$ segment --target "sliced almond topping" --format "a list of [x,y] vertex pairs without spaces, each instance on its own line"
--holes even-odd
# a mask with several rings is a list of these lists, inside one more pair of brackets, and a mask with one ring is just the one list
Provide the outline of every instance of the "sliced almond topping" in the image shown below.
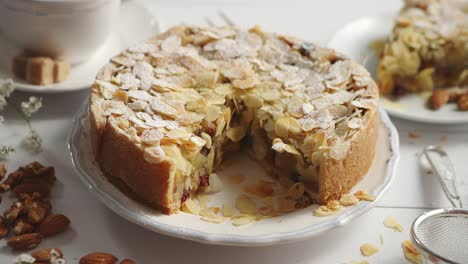
[[379,250],[380,249],[376,246],[370,243],[366,243],[362,245],[361,245],[360,249],[363,256],[370,256],[376,254]]
[[403,232],[404,230],[403,226],[396,221],[397,220],[392,217],[387,217],[384,221],[384,226],[385,226],[399,232]]

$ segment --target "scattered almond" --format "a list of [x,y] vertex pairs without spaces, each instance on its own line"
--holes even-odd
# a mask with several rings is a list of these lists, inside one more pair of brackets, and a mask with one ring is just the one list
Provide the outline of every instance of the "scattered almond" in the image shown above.
[[61,258],[64,256],[63,255],[62,251],[58,248],[42,248],[44,249],[39,249],[32,252],[31,255],[33,257],[36,259],[36,262],[46,262],[46,263],[50,262],[51,259],[54,253],[57,256],[55,257]]
[[0,180],[4,178],[6,174],[7,170],[6,171],[6,166],[2,163],[0,163]]
[[385,226],[399,232],[403,232],[404,230],[403,226],[396,221],[397,220],[392,217],[387,217],[384,221],[384,226]]
[[450,96],[447,90],[437,89],[432,92],[432,94],[429,99],[429,105],[431,109],[435,110],[439,109],[446,104],[449,100]]
[[409,132],[408,135],[409,138],[414,139],[422,137],[420,136],[422,135],[413,132]]
[[323,217],[332,215],[336,214],[341,210],[335,210],[331,209],[326,206],[320,206],[314,211],[314,215],[316,216]]
[[6,236],[7,235],[9,231],[6,223],[3,217],[1,215],[0,218],[0,238],[2,238]]
[[407,260],[408,260],[412,263],[417,264],[422,264],[424,260],[423,256],[419,253],[419,252],[414,246],[412,242],[408,240],[405,240],[402,244],[404,254]]
[[369,261],[365,260],[361,260],[363,261],[351,261],[350,264],[369,264]]
[[22,250],[30,249],[35,247],[39,244],[40,244],[43,238],[41,234],[37,233],[28,233],[30,234],[25,234],[12,237],[8,240],[7,244],[11,247],[15,249]]
[[467,111],[468,109],[468,94],[464,95],[460,96],[460,97],[457,101],[458,110],[463,111]]
[[49,184],[41,183],[22,183],[24,184],[17,185],[13,190],[13,191],[17,196],[22,193],[32,194],[36,192],[41,194],[42,197],[49,197],[51,189],[51,187]]
[[369,194],[365,191],[364,190],[360,190],[356,192],[355,191],[354,196],[357,198],[361,201],[375,201],[376,197],[373,195]]
[[380,249],[376,246],[370,243],[366,243],[362,245],[361,244],[360,250],[362,255],[365,256],[370,256],[376,254],[379,250]]
[[79,260],[79,264],[113,264],[117,263],[118,259],[114,256],[108,253],[99,252],[95,252],[84,256]]
[[137,263],[132,260],[128,259],[125,259],[121,261],[120,264],[135,264]]
[[59,233],[64,232],[68,227],[70,223],[70,220],[64,215],[60,214],[56,214],[54,215],[50,215],[44,219],[44,221],[40,224],[38,228],[38,232],[45,236],[45,237],[55,235]]

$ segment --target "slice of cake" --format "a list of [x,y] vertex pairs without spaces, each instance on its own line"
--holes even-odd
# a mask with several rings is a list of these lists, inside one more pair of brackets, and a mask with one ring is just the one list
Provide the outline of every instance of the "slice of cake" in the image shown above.
[[397,18],[392,32],[380,55],[380,61],[377,74],[381,94],[398,96],[408,93],[417,93],[431,90],[438,88],[444,88],[456,86],[463,86],[468,84],[468,13],[466,2],[453,0],[406,0],[403,8]]
[[300,181],[305,187],[305,195],[290,197],[298,208],[314,202],[322,203],[339,198],[348,191],[365,175],[373,160],[379,117],[376,105],[378,94],[377,87],[363,67],[330,49],[326,49],[296,38],[264,32],[258,28],[243,30],[237,28],[175,27],[138,45],[132,47],[111,59],[98,75],[91,89],[90,112],[92,143],[96,160],[107,175],[121,180],[137,197],[167,213],[177,213],[188,198],[206,190],[212,174],[223,159],[223,154],[228,151],[246,151],[266,168],[280,182],[288,187]]

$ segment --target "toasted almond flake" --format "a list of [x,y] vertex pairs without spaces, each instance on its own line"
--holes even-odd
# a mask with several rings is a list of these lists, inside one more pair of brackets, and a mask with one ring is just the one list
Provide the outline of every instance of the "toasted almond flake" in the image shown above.
[[241,195],[237,197],[235,204],[236,208],[243,214],[254,215],[258,213],[258,210],[256,205],[255,202],[246,196],[242,195]]
[[154,164],[161,163],[163,160],[164,162],[165,154],[165,153],[163,149],[158,145],[159,146],[154,146],[145,148],[144,155],[144,159],[149,162],[152,163],[156,163]]
[[361,260],[363,261],[351,261],[350,264],[369,264],[369,261],[365,260]]
[[187,199],[184,203],[182,207],[182,211],[193,214],[199,214],[200,212],[200,207],[199,203],[195,200],[189,199]]
[[343,206],[338,200],[330,200],[332,201],[328,201],[326,207],[331,210],[340,210],[344,207]]
[[360,200],[353,195],[351,194],[343,194],[339,201],[342,205],[347,206],[349,206],[357,204],[359,201]]
[[356,192],[355,191],[354,196],[357,198],[361,201],[375,201],[376,197],[372,195],[367,193],[366,191],[360,190]]
[[233,218],[232,225],[236,226],[240,226],[249,224],[253,222],[254,222],[255,218],[254,216],[246,215],[239,215],[234,217]]
[[330,209],[326,206],[320,206],[314,211],[314,215],[317,216],[321,217],[330,216],[335,214],[339,212],[341,210],[334,210]]
[[232,175],[228,176],[227,181],[231,184],[236,184],[234,185],[240,184],[245,180],[245,176],[240,174],[235,174],[237,175]]
[[236,214],[236,210],[233,205],[229,204],[224,204],[222,208],[222,213],[224,217],[228,217],[228,218],[232,217]]
[[370,256],[376,254],[379,250],[379,248],[373,244],[369,243],[364,243],[360,248],[361,254],[364,256]]
[[226,220],[226,219],[219,217],[214,217],[206,216],[202,216],[204,217],[199,218],[203,221],[211,223],[220,224],[225,222]]
[[219,212],[219,208],[213,207],[206,207],[208,208],[201,209],[199,213],[200,216],[215,218],[218,218],[217,212]]
[[424,258],[423,257],[415,247],[411,241],[407,240],[405,240],[402,244],[404,254],[407,260],[408,260],[412,263],[417,264],[421,264],[424,262]]
[[384,221],[384,226],[385,226],[399,232],[403,232],[404,230],[403,226],[397,222],[395,218],[391,217],[387,217]]

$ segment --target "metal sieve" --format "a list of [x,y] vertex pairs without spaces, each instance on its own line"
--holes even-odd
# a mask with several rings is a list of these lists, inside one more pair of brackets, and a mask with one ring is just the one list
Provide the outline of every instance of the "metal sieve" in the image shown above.
[[460,209],[437,209],[425,213],[418,217],[414,222],[411,229],[411,237],[415,245],[421,252],[425,258],[426,263],[444,263],[457,264],[468,263],[468,210]]
[[[426,263],[442,263],[457,264],[468,263],[468,209],[462,209],[450,208],[448,209],[438,209],[426,212],[416,218],[411,228],[411,237],[415,245],[421,252],[425,259]],[[457,178],[452,164],[447,154],[439,147],[429,146],[424,149],[424,153],[440,182],[447,197],[453,206],[461,208],[462,204],[457,188]]]

